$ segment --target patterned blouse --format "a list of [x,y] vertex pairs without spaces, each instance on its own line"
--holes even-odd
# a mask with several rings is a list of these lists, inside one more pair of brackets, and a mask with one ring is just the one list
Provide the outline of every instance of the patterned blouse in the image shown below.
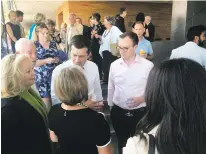
[[[52,73],[54,69],[57,65],[56,63],[52,63],[50,64],[46,64],[42,65],[39,67],[35,67],[35,83],[38,90],[42,98],[51,96],[50,95],[50,91],[51,79]],[[52,41],[50,42],[49,47],[48,49],[44,48],[38,41],[36,43],[35,41],[37,56],[37,60],[42,60],[48,58],[53,58],[58,57],[58,51],[57,49],[56,42]]]

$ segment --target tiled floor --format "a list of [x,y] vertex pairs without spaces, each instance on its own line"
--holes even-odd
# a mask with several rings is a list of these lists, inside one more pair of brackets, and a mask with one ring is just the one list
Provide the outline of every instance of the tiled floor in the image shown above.
[[114,154],[118,154],[118,150],[117,145],[118,147],[117,143],[117,139],[113,128],[112,123],[110,116],[110,110],[108,105],[107,104],[107,100],[106,102],[107,98],[107,85],[104,84],[100,86],[102,86],[102,92],[105,105],[104,108],[103,112],[105,113],[106,117],[107,120],[110,126],[112,137],[112,142],[114,150]]

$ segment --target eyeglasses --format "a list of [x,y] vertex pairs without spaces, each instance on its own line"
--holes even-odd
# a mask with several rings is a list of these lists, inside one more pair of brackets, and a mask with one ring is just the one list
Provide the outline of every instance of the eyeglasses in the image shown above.
[[117,50],[121,51],[119,50],[127,51],[134,46],[128,47],[121,47],[117,46]]

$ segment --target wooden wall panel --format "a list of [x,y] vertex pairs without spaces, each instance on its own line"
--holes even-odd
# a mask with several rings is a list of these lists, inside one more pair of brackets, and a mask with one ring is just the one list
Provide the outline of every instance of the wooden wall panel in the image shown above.
[[126,7],[128,11],[128,15],[126,19],[125,18],[125,23],[127,31],[131,31],[131,27],[132,23],[134,23],[136,15],[139,12],[144,12],[146,16],[147,15],[150,15],[152,18],[152,23],[155,25],[156,29],[155,38],[161,38],[165,39],[166,38],[170,38],[171,28],[172,3],[158,3],[138,2],[132,2],[104,1],[99,2],[91,1],[80,1],[82,2],[74,1],[67,2],[68,4],[68,11],[74,13],[83,20],[83,24],[88,25],[88,19],[94,11],[100,13],[102,17],[102,22],[104,16],[109,15],[114,16],[119,13],[119,8],[124,7]]

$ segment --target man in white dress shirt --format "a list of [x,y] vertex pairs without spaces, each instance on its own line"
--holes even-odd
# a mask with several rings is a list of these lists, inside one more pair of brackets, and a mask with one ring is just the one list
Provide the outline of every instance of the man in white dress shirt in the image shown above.
[[71,41],[71,60],[69,60],[58,66],[53,70],[51,85],[51,91],[52,105],[58,104],[61,103],[59,99],[56,96],[54,90],[54,82],[56,77],[60,72],[62,69],[68,67],[72,65],[77,65],[81,67],[88,81],[88,85],[89,95],[88,93],[89,98],[91,97],[91,101],[90,99],[86,102],[86,105],[91,108],[95,110],[96,110],[100,109],[103,105],[103,103],[99,103],[97,102],[102,102],[103,98],[102,96],[102,92],[101,88],[100,83],[98,68],[95,63],[92,62],[87,60],[88,56],[88,45],[87,41],[83,35],[77,35],[73,37]]
[[188,30],[187,37],[188,42],[184,45],[178,48],[172,50],[172,55],[171,53],[170,59],[181,58],[187,58],[193,60],[197,62],[201,65],[206,69],[206,49],[203,48],[198,45],[202,42],[201,38],[202,37],[200,36],[205,34],[200,30],[199,26],[193,26]]
[[127,32],[119,36],[120,38],[118,44],[118,48],[120,52],[121,58],[115,61],[111,64],[109,76],[108,91],[108,104],[111,108],[111,117],[114,129],[116,133],[118,141],[119,149],[119,153],[122,154],[122,149],[125,145],[127,140],[130,136],[134,135],[135,131],[136,125],[145,114],[145,107],[146,105],[144,99],[144,93],[149,73],[153,66],[153,63],[148,60],[144,58],[139,56],[135,51],[137,47],[137,35],[132,32]]

